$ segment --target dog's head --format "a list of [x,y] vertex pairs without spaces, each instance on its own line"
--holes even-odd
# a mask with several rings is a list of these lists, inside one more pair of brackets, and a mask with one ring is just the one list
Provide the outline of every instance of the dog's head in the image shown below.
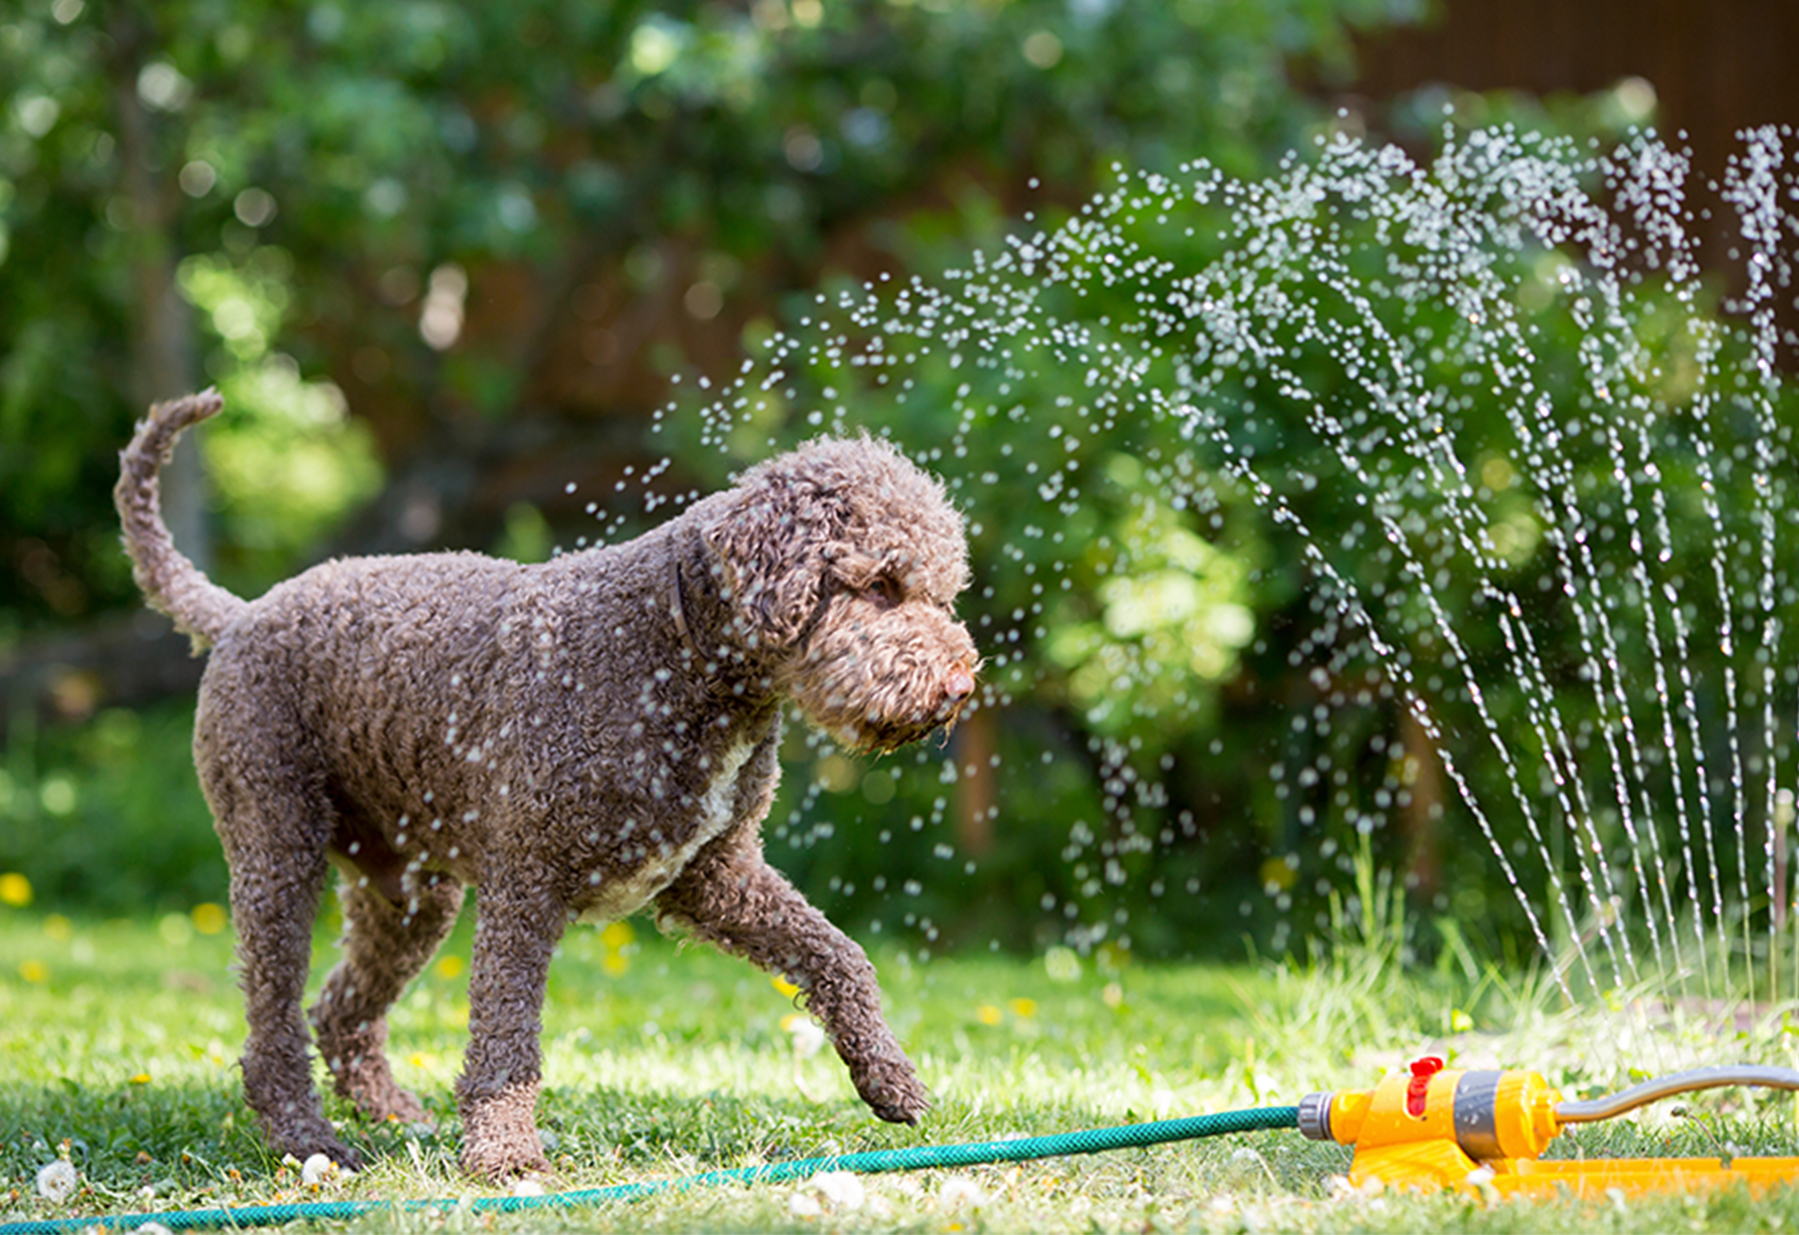
[[972,639],[953,614],[954,599],[970,580],[964,523],[938,482],[885,442],[866,437],[822,439],[751,468],[721,504],[706,532],[746,646],[772,655],[779,686],[827,733],[857,750],[892,750],[953,721],[974,690],[978,658]]

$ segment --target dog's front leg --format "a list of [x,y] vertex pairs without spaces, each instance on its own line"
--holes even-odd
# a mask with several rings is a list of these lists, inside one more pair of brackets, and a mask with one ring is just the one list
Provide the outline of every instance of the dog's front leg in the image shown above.
[[476,894],[477,916],[470,979],[470,1043],[456,1091],[463,1124],[463,1169],[496,1180],[550,1169],[533,1119],[541,1080],[541,1016],[551,955],[568,921],[562,907],[542,891],[544,881],[523,871],[486,872]]
[[721,837],[706,848],[656,900],[659,920],[678,927],[799,986],[809,1010],[821,1021],[861,1097],[879,1117],[913,1125],[929,1106],[929,1095],[881,1014],[877,977],[862,948],[826,919],[782,875],[764,862],[757,833],[748,828]]

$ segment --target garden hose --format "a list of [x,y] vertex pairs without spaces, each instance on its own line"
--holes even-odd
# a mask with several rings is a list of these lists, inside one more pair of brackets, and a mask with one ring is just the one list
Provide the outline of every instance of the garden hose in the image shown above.
[[601,1188],[542,1195],[400,1201],[363,1200],[318,1202],[0,1223],[0,1235],[69,1235],[88,1230],[133,1230],[152,1222],[173,1231],[280,1225],[298,1220],[344,1220],[376,1213],[462,1212],[509,1213],[538,1209],[568,1209],[636,1200],[664,1192],[719,1185],[793,1182],[826,1172],[881,1173],[1023,1161],[1146,1146],[1253,1131],[1297,1127],[1298,1109],[1293,1106],[1254,1109],[1016,1139],[894,1149],[795,1160]]

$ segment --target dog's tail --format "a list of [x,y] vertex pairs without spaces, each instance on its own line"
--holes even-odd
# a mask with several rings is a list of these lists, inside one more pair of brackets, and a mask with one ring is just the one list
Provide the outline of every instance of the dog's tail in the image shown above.
[[177,437],[188,427],[221,411],[224,402],[214,389],[154,405],[121,455],[121,475],[113,494],[121,518],[125,547],[133,563],[135,580],[152,607],[172,617],[178,629],[194,639],[196,649],[216,641],[233,619],[246,608],[246,602],[215,584],[176,548],[160,512],[158,472],[169,460]]

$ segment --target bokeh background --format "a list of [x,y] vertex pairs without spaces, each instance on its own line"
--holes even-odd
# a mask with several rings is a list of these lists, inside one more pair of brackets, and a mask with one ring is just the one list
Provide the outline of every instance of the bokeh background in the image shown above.
[[[1657,124],[1715,175],[1744,125],[1799,122],[1799,8],[1789,3],[1499,0],[763,0],[650,4],[517,0],[513,4],[22,0],[0,12],[0,894],[6,904],[88,916],[180,910],[224,900],[225,874],[186,753],[200,663],[134,593],[109,499],[119,450],[146,403],[213,383],[231,411],[185,445],[164,481],[165,507],[180,544],[225,586],[248,596],[328,555],[468,547],[528,560],[627,535],[668,513],[646,495],[702,490],[807,428],[807,407],[776,403],[716,439],[695,410],[700,381],[723,382],[776,331],[798,329],[820,295],[958,267],[1011,233],[1069,217],[1119,169],[1170,172],[1195,157],[1252,178],[1322,132],[1351,131],[1428,153],[1452,104],[1456,125],[1512,123],[1602,141]],[[1335,725],[1346,689],[1317,666],[1318,599],[1299,552],[1250,502],[1181,469],[1200,467],[1171,426],[1127,423],[1083,436],[1081,500],[1045,508],[1005,464],[1037,434],[998,426],[955,470],[975,531],[977,585],[964,610],[1003,682],[945,747],[871,763],[795,734],[769,851],[834,918],[932,948],[1063,943],[1168,956],[1295,948],[1354,900],[1358,856],[1419,909],[1450,916],[1500,954],[1515,945],[1516,908],[1483,847],[1468,844],[1428,741],[1388,691],[1364,692]],[[852,419],[878,423],[921,455],[955,426],[946,403],[847,391]],[[1316,839],[1319,816],[1369,820],[1362,853]],[[1526,511],[1517,527],[1520,571],[1536,549]],[[1055,404],[1053,374],[1030,398]]]

